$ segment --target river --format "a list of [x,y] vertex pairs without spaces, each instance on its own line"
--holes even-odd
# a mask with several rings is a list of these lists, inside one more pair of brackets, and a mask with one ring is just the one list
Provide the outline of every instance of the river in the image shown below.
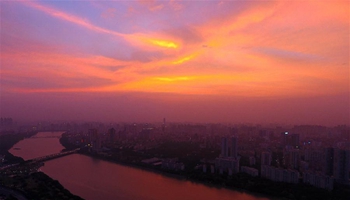
[[[268,198],[256,196],[248,193],[221,188],[211,187],[201,184],[169,177],[157,173],[113,163],[78,154],[70,155],[45,162],[45,164],[41,169],[43,172],[52,178],[57,180],[66,188],[73,193],[87,200],[94,200],[101,199],[108,200],[123,199],[127,200],[136,199],[154,200],[163,199],[199,199],[203,200],[210,199],[220,199],[267,200]],[[59,136],[64,132],[40,132],[31,138],[25,139],[17,143],[10,151],[13,155],[22,157],[25,160],[50,154],[59,152],[64,148],[59,142],[58,137],[46,137],[49,136]]]

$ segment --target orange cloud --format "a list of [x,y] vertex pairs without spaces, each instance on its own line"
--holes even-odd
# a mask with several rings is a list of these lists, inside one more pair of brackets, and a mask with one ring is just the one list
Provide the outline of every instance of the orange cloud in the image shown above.
[[[153,58],[144,63],[133,61],[122,61],[100,56],[83,56],[48,53],[33,53],[1,54],[2,63],[13,67],[8,67],[0,72],[8,77],[14,77],[18,75],[36,77],[51,76],[53,80],[59,82],[61,78],[72,79],[78,77],[92,77],[96,79],[109,80],[108,84],[82,87],[47,88],[41,89],[34,88],[26,90],[33,92],[115,92],[126,91],[175,93],[180,94],[204,94],[238,96],[300,96],[334,94],[348,91],[349,85],[348,53],[343,51],[348,45],[348,36],[346,20],[347,9],[342,8],[344,4],[329,5],[330,9],[326,9],[328,4],[318,4],[307,2],[280,2],[264,7],[253,7],[231,17],[210,20],[201,24],[191,27],[203,37],[201,44],[195,43],[188,44],[181,39],[164,33],[158,33],[150,31],[146,33],[122,34],[96,26],[85,20],[65,13],[30,2],[30,6],[56,17],[76,24],[97,32],[115,35],[122,37],[145,52],[157,50],[164,52],[164,56]],[[313,14],[309,15],[301,15],[297,12]],[[325,26],[325,22],[333,22],[329,26]],[[25,68],[30,65],[31,71]],[[311,9],[314,5],[319,9]],[[115,70],[109,69],[116,66]]]
[[181,64],[194,58],[195,57],[194,53],[193,55],[187,56],[180,59],[171,63],[175,64]]
[[183,76],[181,77],[155,77],[154,79],[156,80],[168,82],[181,81],[185,81],[190,80],[195,78],[193,77],[189,77]]
[[148,40],[151,41],[149,42],[157,46],[169,48],[176,48],[179,46],[173,42],[169,41],[159,40],[152,39]]
[[[13,77],[29,77],[45,79],[49,82],[55,82],[62,86],[67,84],[64,83],[77,78],[80,79],[90,79],[93,81],[105,80],[113,83],[117,83],[125,80],[126,79],[130,80],[132,75],[132,74],[127,75],[124,70],[125,76],[118,76],[119,72],[122,68],[117,68],[111,71],[111,67],[122,65],[126,66],[131,64],[130,62],[126,62],[100,56],[80,57],[69,55],[45,52],[34,52],[30,53],[17,53],[13,54],[7,53],[2,53],[1,56],[4,66],[4,71],[6,71],[8,78]],[[71,85],[66,85],[70,87],[75,87]],[[94,82],[90,83],[94,85]]]

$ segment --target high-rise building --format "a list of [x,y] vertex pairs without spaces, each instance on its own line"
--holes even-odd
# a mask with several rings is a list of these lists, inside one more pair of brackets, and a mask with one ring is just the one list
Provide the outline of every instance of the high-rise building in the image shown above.
[[232,137],[229,139],[225,137],[224,136],[221,140],[221,154],[219,158],[215,159],[215,168],[219,170],[221,173],[225,171],[226,173],[227,171],[229,175],[232,175],[232,173],[238,173],[239,171],[239,164],[240,158],[238,155],[238,142],[236,137]]
[[252,166],[256,164],[256,160],[255,156],[249,156],[249,165]]
[[237,137],[231,137],[230,140],[231,138],[230,144],[231,142],[230,149],[231,151],[229,157],[237,158],[238,154],[238,146]]
[[290,153],[290,168],[293,169],[298,169],[299,167],[299,163],[300,159],[299,154],[299,150],[297,149],[293,149],[295,150],[291,150]]
[[285,167],[289,168],[290,169],[298,169],[299,167],[300,158],[299,149],[285,149],[283,153],[283,159]]
[[108,135],[109,139],[108,137],[109,141],[110,142],[114,142],[115,138],[116,130],[113,128],[112,128],[108,130]]
[[239,173],[239,167],[240,157],[235,158],[227,157],[223,157],[221,158],[216,158],[215,161],[215,168],[223,172],[225,172],[224,171],[229,173],[231,170],[231,173]]
[[295,183],[295,184],[299,182],[299,172],[296,170],[284,169],[280,168],[276,168],[272,166],[263,165],[262,167],[261,165],[261,177],[269,179],[276,182],[280,182]]
[[228,138],[224,137],[221,139],[221,157],[228,157],[228,156],[227,147],[228,149],[227,139]]
[[348,183],[349,183],[350,164],[350,150],[334,149],[334,160],[333,171],[334,177],[337,182]]
[[310,169],[308,170],[321,171],[322,171],[323,165],[325,159],[324,158],[324,151],[323,153],[322,149],[305,149],[304,152],[304,160],[308,162],[309,164],[308,168]]
[[101,147],[101,141],[97,131],[97,129],[89,129],[88,133],[90,141],[90,144],[93,150],[96,151],[100,149]]
[[306,183],[314,186],[320,188],[331,190],[333,190],[333,188],[334,178],[331,176],[327,176],[315,173],[309,172],[304,172],[303,175],[303,183]]
[[289,132],[281,132],[280,136],[281,134],[280,140],[281,138],[281,145],[284,147],[287,143],[287,138],[289,134]]
[[330,147],[326,148],[324,150],[325,159],[324,160],[323,169],[324,175],[331,176],[333,175],[333,171],[334,157],[334,148]]
[[291,134],[288,142],[288,145],[290,145],[294,148],[297,148],[298,150],[299,146],[299,134]]
[[272,157],[270,152],[262,152],[261,159],[261,165],[271,165]]
[[231,137],[229,141],[228,138],[224,137],[223,137],[221,141],[221,157],[228,157],[237,158],[238,152],[238,150],[237,137]]
[[282,147],[287,146],[285,145],[291,146],[298,149],[299,147],[299,134],[291,134],[288,132],[282,132],[281,135],[281,143]]

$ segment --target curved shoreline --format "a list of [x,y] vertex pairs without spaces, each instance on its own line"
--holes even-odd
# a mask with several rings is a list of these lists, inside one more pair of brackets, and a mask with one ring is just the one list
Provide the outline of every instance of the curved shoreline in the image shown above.
[[[201,173],[201,171],[189,171],[177,172],[154,167],[153,166],[144,164],[140,162],[129,162],[110,157],[104,155],[92,154],[86,151],[87,152],[80,152],[79,154],[113,163],[148,171],[166,176],[172,178],[189,181],[207,186],[209,187],[222,188],[252,195],[257,197],[273,199],[331,199],[344,199],[344,191],[346,195],[346,189],[339,188],[339,189],[331,192],[300,183],[301,184],[295,184],[275,182],[259,177],[252,177],[246,174],[242,173],[235,174],[230,177],[223,175],[207,173]],[[343,195],[336,194],[340,191]]]
[[[37,172],[29,174],[19,174],[12,176],[0,175],[0,194],[4,194],[6,196],[11,195],[20,200],[37,199],[50,199],[65,198],[81,200],[82,198],[78,196],[73,194],[68,190],[61,185],[58,181],[53,179],[46,174],[42,172]],[[18,163],[18,162],[23,163],[24,159],[21,157],[15,156],[8,151],[16,144],[22,140],[29,136],[33,136],[37,134],[37,132],[32,132],[25,134],[15,134],[8,136],[0,136],[3,137],[8,137],[6,138],[0,138],[4,140],[1,141],[7,143],[6,146],[0,153],[4,153],[11,160],[8,160],[9,164]]]
[[224,189],[231,190],[233,191],[247,194],[252,195],[259,198],[267,198],[273,200],[279,200],[280,198],[273,196],[260,193],[254,192],[241,188],[233,188],[225,185],[221,185],[202,181],[190,178],[185,175],[177,174],[170,172],[172,171],[167,171],[153,168],[151,167],[143,166],[135,164],[122,162],[114,160],[108,159],[102,157],[96,156],[89,154],[78,152],[78,154],[97,159],[101,160],[115,164],[127,167],[129,167],[150,172],[161,175],[167,177],[185,181],[189,181],[193,183],[200,184],[211,188]]
[[[338,190],[331,193],[327,192],[304,185],[295,185],[279,183],[261,179],[260,177],[249,177],[244,174],[236,174],[229,178],[226,176],[216,174],[202,173],[200,171],[192,171],[176,172],[155,167],[138,162],[132,162],[133,159],[128,158],[120,161],[120,157],[109,157],[105,155],[92,154],[87,151],[85,152],[81,151],[80,154],[90,157],[125,166],[139,169],[162,175],[164,176],[181,180],[185,180],[204,185],[208,187],[222,188],[252,195],[257,197],[273,199],[279,199],[283,198],[292,199],[315,199],[314,197],[322,197],[317,199],[329,199],[329,197],[336,199],[345,199],[344,197],[334,194],[339,191],[344,193],[344,190]],[[59,143],[68,150],[73,144],[63,144],[60,138]],[[69,191],[56,181],[49,177],[48,177],[54,185],[58,183],[64,190]],[[71,197],[82,199],[77,196],[70,193]],[[297,192],[301,195],[298,196]],[[42,177],[42,175],[37,175]],[[304,187],[307,189],[302,189]]]

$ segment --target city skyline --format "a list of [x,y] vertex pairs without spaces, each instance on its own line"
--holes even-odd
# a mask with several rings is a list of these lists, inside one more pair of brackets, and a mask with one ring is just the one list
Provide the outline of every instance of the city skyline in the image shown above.
[[202,2],[180,1],[109,1],[95,2],[18,1],[14,2],[1,2],[1,52],[0,109],[1,117],[9,117],[22,120],[86,120],[155,122],[166,117],[167,121],[204,122],[305,124],[327,125],[350,124],[349,113],[349,8],[349,1],[326,2],[304,1],[287,2],[283,1],[210,1]]

